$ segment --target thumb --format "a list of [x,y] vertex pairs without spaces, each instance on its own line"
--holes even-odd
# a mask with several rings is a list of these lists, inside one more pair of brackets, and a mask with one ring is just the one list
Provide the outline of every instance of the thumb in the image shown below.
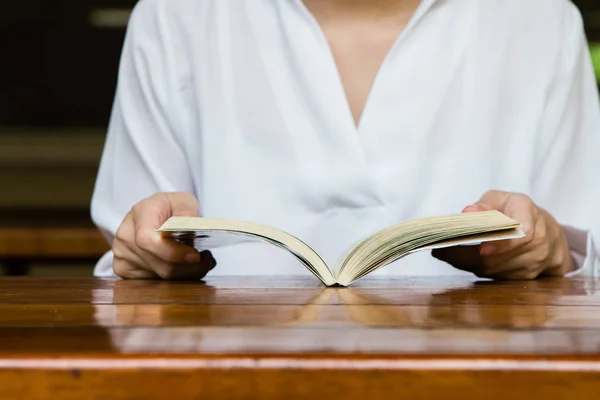
[[505,207],[512,193],[501,191],[496,190],[492,190],[485,193],[477,203],[485,207],[490,207],[487,209],[492,209],[502,211]]
[[136,204],[132,209],[132,216],[136,231],[148,230],[153,231],[159,227],[172,216],[199,216],[198,202],[194,196],[188,193],[158,193]]
[[469,213],[473,212],[488,211],[493,209],[489,206],[485,204],[480,203],[476,203],[465,207],[462,211],[462,213]]
[[198,201],[195,196],[189,193],[183,192],[179,192],[175,193],[165,193],[166,198],[168,202],[170,210],[170,216],[180,216],[195,217],[199,216],[199,206]]
[[509,198],[510,198],[511,193],[502,191],[492,190],[485,193],[475,204],[467,206],[463,209],[463,213],[467,212],[486,211],[494,210],[503,211]]

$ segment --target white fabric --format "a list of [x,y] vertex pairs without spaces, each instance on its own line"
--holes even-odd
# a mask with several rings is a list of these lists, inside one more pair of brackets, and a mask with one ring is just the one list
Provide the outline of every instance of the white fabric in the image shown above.
[[[419,217],[458,212],[490,189],[526,193],[555,216],[560,223],[591,232],[580,273],[592,274],[598,269],[600,185],[600,105],[580,15],[570,2],[563,0],[424,0],[409,26],[399,38],[381,67],[359,124],[356,129],[328,44],[314,19],[299,0],[141,0],[132,15],[122,58],[117,96],[92,204],[93,220],[111,237],[132,205],[156,192],[187,191],[197,195],[203,216],[246,219],[282,228],[309,243],[332,264],[356,241],[384,226]],[[265,243],[214,251],[218,266],[211,274],[309,274],[302,265],[284,251]],[[377,274],[440,275],[467,274],[432,258],[428,252],[412,255],[377,272]],[[105,276],[112,274],[110,252],[97,264],[96,275]]]

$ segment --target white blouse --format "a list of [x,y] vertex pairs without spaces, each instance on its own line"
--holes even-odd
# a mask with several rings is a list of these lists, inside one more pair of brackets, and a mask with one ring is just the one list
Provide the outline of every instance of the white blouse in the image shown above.
[[[358,127],[354,122],[328,43],[315,20],[300,0],[142,0],[132,14],[122,57],[117,93],[92,205],[92,218],[110,239],[133,204],[157,192],[186,191],[198,196],[202,216],[245,219],[272,225],[299,236],[333,265],[355,242],[381,228],[413,218],[458,212],[490,189],[524,193],[553,214],[559,222],[588,232],[587,254],[580,254],[581,273],[594,274],[600,265],[596,249],[600,248],[600,105],[581,17],[574,5],[565,0],[425,0],[387,56],[377,76]],[[271,245],[258,243],[214,250],[218,264],[211,274],[310,274],[292,255]],[[416,253],[376,272],[380,275],[448,275],[467,274],[433,258],[429,253]],[[113,275],[110,252],[99,261],[95,273],[99,276]]]

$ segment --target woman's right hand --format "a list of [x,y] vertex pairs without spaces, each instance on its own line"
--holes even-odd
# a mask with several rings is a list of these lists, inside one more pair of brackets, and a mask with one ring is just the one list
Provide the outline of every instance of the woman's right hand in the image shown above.
[[163,237],[156,231],[166,220],[173,216],[199,216],[199,208],[197,199],[189,193],[159,193],[141,201],[134,206],[126,216],[117,231],[112,246],[114,256],[113,269],[118,276],[128,279],[153,279],[158,278],[174,280],[179,279],[199,280],[215,267],[216,262],[211,253],[207,251],[200,253],[192,247]]

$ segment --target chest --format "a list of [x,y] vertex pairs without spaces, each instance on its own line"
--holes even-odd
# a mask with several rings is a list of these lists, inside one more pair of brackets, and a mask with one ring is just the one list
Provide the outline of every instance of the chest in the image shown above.
[[409,23],[419,2],[415,1],[404,10],[386,18],[358,17],[351,18],[335,17],[321,11],[319,7],[309,7],[330,49],[331,55],[343,87],[346,100],[355,124],[358,125],[371,92],[375,81],[387,57]]
[[[432,207],[460,187],[465,199],[457,199],[456,207],[491,187],[503,187],[501,180],[519,183],[512,191],[520,190],[529,181],[527,165],[516,172],[506,161],[506,153],[516,160],[529,160],[535,148],[538,112],[525,110],[540,107],[544,100],[536,95],[545,85],[542,75],[530,76],[522,68],[506,69],[503,52],[497,53],[488,47],[496,32],[467,12],[464,24],[456,25],[455,20],[438,13],[427,14],[420,22],[383,27],[375,34],[363,34],[374,27],[357,29],[324,21],[313,23],[295,8],[282,6],[277,12],[259,13],[260,8],[248,8],[248,15],[229,12],[231,25],[217,25],[218,17],[207,21],[207,35],[200,43],[193,66],[195,86],[187,92],[197,124],[191,124],[194,140],[187,149],[190,159],[199,160],[200,184],[214,195],[216,209],[223,206],[221,199],[240,199],[230,207],[239,208],[243,217],[259,211],[253,205],[268,201],[274,214],[288,210],[330,210],[332,204],[348,208],[402,203],[409,214],[428,205]],[[519,59],[532,51],[518,42],[507,43],[511,58]],[[465,181],[470,182],[472,193],[466,192]],[[540,56],[539,64],[547,62]]]

